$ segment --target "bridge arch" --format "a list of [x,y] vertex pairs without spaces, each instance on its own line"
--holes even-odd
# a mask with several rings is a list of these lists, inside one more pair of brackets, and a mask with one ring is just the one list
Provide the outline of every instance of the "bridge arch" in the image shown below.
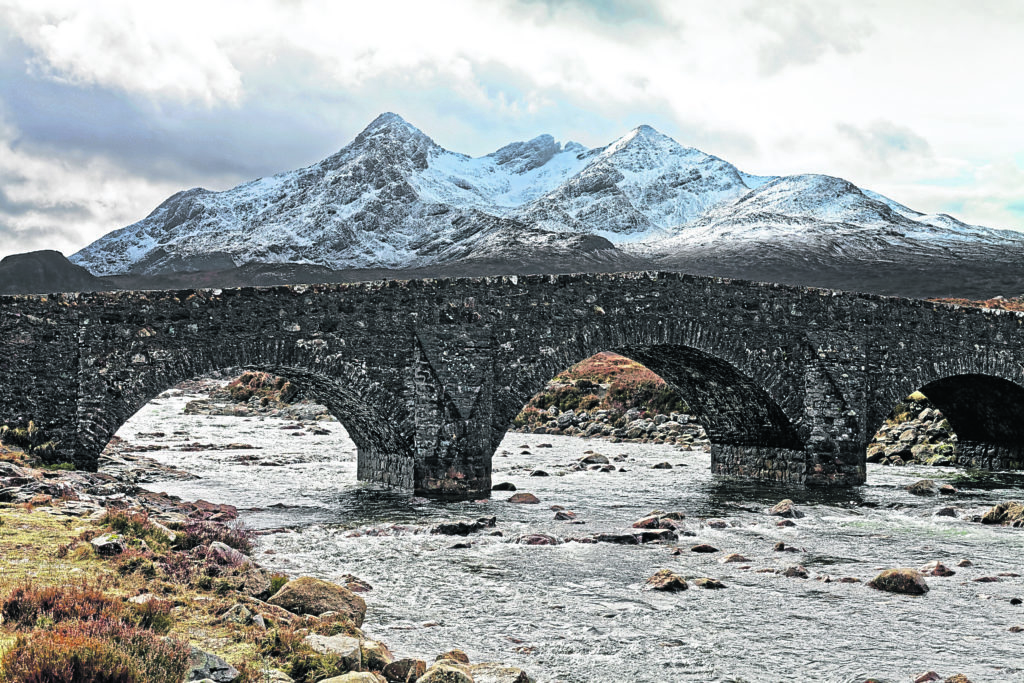
[[184,381],[231,369],[262,371],[288,379],[320,403],[344,426],[358,450],[357,471],[360,479],[367,479],[404,489],[412,489],[414,461],[413,453],[414,425],[404,403],[384,385],[370,376],[361,364],[304,352],[301,348],[282,354],[279,347],[267,348],[228,344],[216,347],[182,349],[176,352],[150,353],[160,362],[138,364],[117,375],[120,381],[104,380],[103,392],[92,392],[93,400],[80,400],[78,414],[78,439],[74,458],[79,465],[94,463],[103,449],[122,425],[159,394]]
[[[943,415],[957,436],[956,459],[958,464],[987,469],[1019,469],[1024,467],[1024,404],[1024,382],[979,372],[969,372],[942,376],[923,383],[907,392],[920,391]],[[881,426],[880,420],[872,423],[877,428]]]
[[711,330],[687,320],[660,320],[654,323],[596,325],[552,344],[504,342],[498,346],[504,353],[502,377],[507,381],[496,391],[491,450],[496,450],[511,423],[526,402],[560,372],[601,351],[613,352],[641,363],[662,378],[687,403],[707,433],[712,445],[712,467],[719,473],[750,474],[753,466],[773,480],[801,480],[807,468],[803,451],[808,431],[802,427],[804,405],[798,399],[803,379],[798,367],[787,366],[787,350],[760,347],[755,340],[738,338],[722,330]]

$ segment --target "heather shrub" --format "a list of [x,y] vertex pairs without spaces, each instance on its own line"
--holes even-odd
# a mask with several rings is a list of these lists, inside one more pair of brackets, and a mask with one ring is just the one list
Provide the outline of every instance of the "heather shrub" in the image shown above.
[[148,512],[136,512],[124,510],[116,510],[107,512],[100,520],[100,524],[108,526],[111,530],[121,534],[129,539],[135,539],[139,541],[145,541],[148,546],[158,549],[162,549],[171,545],[166,532],[156,527],[149,519]]
[[235,549],[247,554],[251,553],[254,547],[254,533],[240,522],[225,524],[203,521],[191,521],[180,530],[174,544],[178,550],[189,550],[201,546],[205,546],[214,541],[219,541]]
[[90,621],[102,619],[119,618],[123,607],[120,603],[106,596],[97,586],[84,582],[57,586],[39,586],[29,583],[24,583],[14,588],[3,601],[0,609],[5,621],[13,622],[23,627],[33,627],[43,618],[53,622],[74,621]]
[[159,634],[167,634],[174,625],[174,618],[172,614],[173,602],[154,598],[139,604],[133,604],[129,617],[130,621],[139,627],[149,629]]
[[181,683],[188,668],[189,648],[187,644],[175,639],[162,637],[147,629],[114,621],[101,620],[85,622],[68,622],[47,630],[38,630],[19,635],[13,646],[0,658],[0,676],[12,683],[171,683]]

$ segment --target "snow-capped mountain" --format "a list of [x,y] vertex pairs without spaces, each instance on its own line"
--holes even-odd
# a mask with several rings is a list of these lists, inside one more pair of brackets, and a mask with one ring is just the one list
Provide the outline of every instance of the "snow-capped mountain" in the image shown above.
[[70,258],[97,275],[224,269],[251,263],[315,264],[335,269],[360,268],[398,269],[485,262],[513,264],[557,262],[563,267],[641,263],[667,267],[710,259],[756,262],[904,262],[908,259],[990,258],[1024,260],[1024,234],[970,226],[944,215],[925,215],[841,179],[819,175],[762,177],[746,174],[722,159],[685,146],[647,126],[640,126],[607,146],[591,149],[574,142],[561,144],[549,135],[510,144],[486,156],[474,158],[444,149],[396,114],[380,115],[346,147],[315,165],[243,184],[221,193],[196,188],[172,196],[141,221],[108,234]]

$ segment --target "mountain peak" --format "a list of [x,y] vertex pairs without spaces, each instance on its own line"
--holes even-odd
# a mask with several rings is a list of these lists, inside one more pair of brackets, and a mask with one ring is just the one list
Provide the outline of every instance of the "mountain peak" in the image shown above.
[[382,136],[394,137],[404,139],[414,138],[431,140],[426,134],[399,115],[392,112],[384,112],[376,117],[372,122],[363,129],[356,138],[357,142],[370,138]]

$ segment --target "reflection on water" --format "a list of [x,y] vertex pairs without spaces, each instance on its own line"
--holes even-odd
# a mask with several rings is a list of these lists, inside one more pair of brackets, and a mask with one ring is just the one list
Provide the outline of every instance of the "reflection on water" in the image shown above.
[[[202,476],[198,481],[154,483],[151,489],[236,505],[253,528],[289,530],[262,537],[257,557],[268,568],[331,579],[350,572],[372,583],[366,631],[390,644],[399,655],[428,658],[457,645],[476,661],[495,660],[522,666],[540,681],[859,681],[869,675],[888,681],[906,681],[931,668],[947,676],[962,671],[977,682],[1024,680],[1024,635],[1007,632],[1010,625],[1024,625],[1024,608],[1009,605],[1010,597],[1024,597],[1024,578],[1004,577],[996,583],[975,583],[972,578],[1024,571],[1024,530],[994,528],[932,513],[953,504],[966,517],[1002,500],[1024,498],[1024,477],[1018,474],[966,475],[943,469],[868,467],[868,485],[855,490],[787,489],[711,477],[707,454],[679,452],[672,447],[510,434],[494,459],[494,481],[510,481],[541,498],[541,506],[503,503],[510,494],[497,492],[490,502],[441,505],[371,488],[355,482],[355,447],[335,424],[332,436],[294,436],[277,420],[181,415],[184,398],[170,398],[146,409],[119,433],[131,441],[137,432],[187,432],[188,441],[253,443],[260,450],[179,452],[173,438],[143,440],[169,448],[149,455]],[[623,529],[652,510],[682,510],[695,537],[679,539],[684,552],[674,557],[667,546],[566,543],[556,546],[523,546],[510,541],[524,532],[543,532],[563,538]],[[877,593],[863,584],[816,581],[815,577],[871,579],[881,567],[918,566],[935,559],[954,567],[961,558],[974,562],[950,578],[928,578],[931,591],[921,598]],[[504,537],[473,535],[470,548],[453,549],[456,538],[389,529],[390,524],[425,526],[443,520],[495,515]],[[643,580],[659,568],[670,568],[688,577],[713,576],[727,583],[727,590],[658,594],[641,591]],[[566,466],[589,449],[625,457],[624,472],[567,472]],[[948,477],[963,493],[954,499],[918,498],[901,489],[919,478]],[[785,496],[794,499],[808,515],[790,528],[778,527],[762,510]],[[813,577],[805,581],[756,570],[804,565]],[[574,511],[585,524],[572,525],[553,520],[552,504]],[[717,561],[731,551],[750,557],[750,568]],[[687,551],[695,543],[710,543],[723,552],[707,555]],[[773,551],[777,541],[800,550],[794,553]],[[707,527],[705,518],[724,519],[726,528]],[[667,460],[677,467],[654,471],[649,465]],[[527,476],[535,466],[550,472],[549,478]]]

